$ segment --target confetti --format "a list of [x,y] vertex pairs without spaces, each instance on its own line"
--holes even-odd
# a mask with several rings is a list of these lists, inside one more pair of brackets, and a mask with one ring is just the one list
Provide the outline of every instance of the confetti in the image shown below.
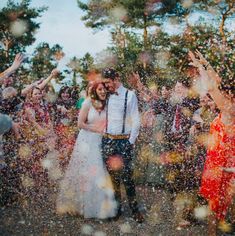
[[18,20],[20,19],[17,20],[12,23],[11,22],[10,30],[12,34],[16,37],[20,37],[26,32],[27,32],[28,29],[28,25],[26,21],[22,20]]

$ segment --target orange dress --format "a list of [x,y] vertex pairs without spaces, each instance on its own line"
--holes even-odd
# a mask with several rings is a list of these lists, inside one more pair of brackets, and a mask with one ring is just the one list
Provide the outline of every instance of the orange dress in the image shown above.
[[211,137],[210,142],[207,153],[207,156],[202,176],[201,188],[199,193],[209,201],[209,205],[211,209],[216,215],[216,217],[220,220],[224,219],[233,197],[230,188],[230,183],[235,177],[235,173],[226,171],[225,172],[224,168],[235,168],[235,127],[234,122],[226,128],[221,119],[221,113],[211,124],[210,131]]

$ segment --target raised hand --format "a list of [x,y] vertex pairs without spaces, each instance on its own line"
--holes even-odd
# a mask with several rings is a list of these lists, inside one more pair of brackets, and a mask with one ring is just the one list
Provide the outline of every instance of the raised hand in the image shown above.
[[59,75],[60,71],[57,69],[53,69],[51,72],[50,76],[55,77],[57,77]]
[[134,87],[134,88],[141,89],[143,85],[141,81],[140,77],[138,73],[133,72],[129,77],[128,81],[130,85]]
[[199,63],[200,61],[201,65],[208,66],[209,64],[209,63],[200,52],[199,50],[196,50],[196,54],[199,58]]
[[20,53],[18,53],[15,57],[14,61],[10,68],[12,69],[10,70],[16,71],[21,65],[24,59],[24,55]]
[[202,66],[201,62],[199,62],[201,61],[197,59],[192,51],[188,51],[190,52],[188,54],[191,60],[192,61],[188,64],[191,65],[197,68],[201,68]]
[[17,70],[21,65],[24,59],[24,58],[23,54],[17,54],[12,65],[7,69],[4,72],[0,73],[0,85],[3,81],[3,80],[7,78]]
[[204,66],[205,66],[205,67],[207,70],[208,71],[207,67],[208,68],[209,65],[209,71],[208,73],[212,76],[210,77],[213,77],[217,84],[221,83],[221,79],[222,80],[220,76],[217,73],[211,66],[210,64],[199,51],[200,50],[196,50],[196,53],[199,58],[200,63]]

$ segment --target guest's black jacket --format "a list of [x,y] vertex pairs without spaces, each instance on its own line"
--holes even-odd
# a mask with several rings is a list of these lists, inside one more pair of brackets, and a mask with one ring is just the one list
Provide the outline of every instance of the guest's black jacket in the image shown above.
[[[186,144],[188,140],[189,132],[191,125],[191,121],[193,113],[199,108],[199,99],[197,98],[189,98],[187,97],[183,99],[181,103],[175,104],[171,104],[169,100],[161,98],[158,100],[153,104],[153,108],[155,112],[155,114],[162,114],[164,117],[164,134],[166,142],[173,143],[179,143],[179,142],[185,145],[187,145]],[[177,105],[181,107],[181,117],[180,121],[181,131],[177,133],[173,133],[172,131]]]

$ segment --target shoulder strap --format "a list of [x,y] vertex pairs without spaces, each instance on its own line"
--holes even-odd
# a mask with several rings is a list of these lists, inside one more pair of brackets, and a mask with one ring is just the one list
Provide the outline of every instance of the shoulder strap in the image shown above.
[[126,118],[127,108],[127,104],[128,92],[128,88],[125,95],[125,97],[124,110],[123,119],[123,123],[122,134],[126,133],[125,132],[125,124]]
[[106,100],[106,134],[108,131],[108,109],[109,99],[109,95]]

